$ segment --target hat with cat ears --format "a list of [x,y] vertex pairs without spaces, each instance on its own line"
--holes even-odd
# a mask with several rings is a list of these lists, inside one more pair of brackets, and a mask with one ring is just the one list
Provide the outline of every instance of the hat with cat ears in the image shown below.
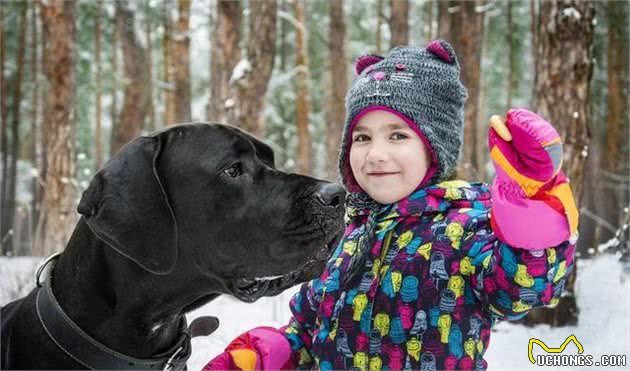
[[356,75],[346,95],[346,117],[340,152],[339,162],[340,178],[347,190],[353,193],[363,191],[354,178],[349,163],[348,157],[352,143],[352,131],[359,118],[369,110],[382,109],[397,113],[421,135],[432,152],[436,169],[425,184],[433,184],[450,178],[454,173],[463,141],[463,109],[467,92],[460,79],[460,66],[454,50],[449,43],[443,40],[433,40],[424,48],[409,46],[396,46],[384,56],[372,53],[359,56],[354,63]]
[[[451,45],[447,42],[440,39],[431,41],[426,47],[425,50],[439,59],[449,64],[453,64],[458,65],[457,57]],[[386,57],[372,53],[367,54],[363,54],[356,59],[354,64],[356,75],[360,75],[366,68],[384,60]]]

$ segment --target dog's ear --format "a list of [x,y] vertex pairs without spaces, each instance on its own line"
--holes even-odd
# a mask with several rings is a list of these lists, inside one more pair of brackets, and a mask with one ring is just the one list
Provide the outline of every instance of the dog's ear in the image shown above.
[[139,137],[125,146],[95,175],[88,188],[84,191],[77,210],[85,219],[91,230],[102,240],[121,254],[133,261],[149,272],[160,275],[169,273],[175,266],[178,254],[177,224],[165,190],[157,171],[157,164],[162,147],[161,135],[149,137]]

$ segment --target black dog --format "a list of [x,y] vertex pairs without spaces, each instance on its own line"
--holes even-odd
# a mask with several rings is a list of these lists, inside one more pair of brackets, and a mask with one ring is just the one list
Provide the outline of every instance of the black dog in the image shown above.
[[321,272],[328,256],[341,235],[344,192],[339,186],[302,175],[288,174],[275,169],[272,148],[242,131],[226,125],[191,124],[174,127],[150,136],[138,138],[125,147],[96,175],[83,195],[77,211],[82,215],[65,250],[54,263],[44,287],[34,289],[29,295],[2,308],[1,368],[14,369],[142,369],[183,368],[190,353],[190,335],[183,315],[224,293],[248,302],[278,293]]

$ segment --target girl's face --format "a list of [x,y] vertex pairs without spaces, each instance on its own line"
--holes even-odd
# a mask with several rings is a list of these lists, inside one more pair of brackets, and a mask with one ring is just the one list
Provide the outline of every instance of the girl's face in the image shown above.
[[361,188],[370,195],[372,199],[382,204],[388,204],[396,202],[406,197],[417,189],[431,165],[431,157],[426,147],[420,138],[401,118],[394,114],[383,110],[370,111],[359,119],[352,133],[352,142],[350,150],[350,164],[354,177]]

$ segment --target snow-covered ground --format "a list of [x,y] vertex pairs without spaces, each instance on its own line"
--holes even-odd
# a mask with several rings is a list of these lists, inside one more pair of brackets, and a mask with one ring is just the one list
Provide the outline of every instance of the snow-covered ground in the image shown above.
[[[630,272],[624,271],[616,256],[605,254],[590,260],[579,260],[577,285],[579,313],[579,323],[576,327],[553,328],[542,326],[529,328],[509,323],[500,323],[494,329],[486,356],[490,370],[540,370],[546,368],[529,363],[527,353],[529,338],[538,338],[551,347],[558,347],[569,335],[575,335],[584,347],[584,354],[591,354],[596,361],[602,354],[614,354],[625,355],[626,362],[630,362]],[[256,326],[266,325],[279,327],[285,324],[289,317],[288,301],[297,288],[293,288],[274,298],[264,298],[255,303],[245,304],[225,295],[188,315],[189,322],[200,315],[214,315],[221,319],[221,327],[209,337],[193,339],[193,352],[188,364],[189,369],[198,370],[210,359],[222,351],[226,344],[241,333]],[[17,257],[13,258],[0,258],[0,305],[3,305],[18,293],[22,296],[34,286],[33,273],[39,259]],[[588,370],[588,367],[547,367],[547,369],[574,370]],[[577,354],[577,348],[570,344],[562,354]],[[539,346],[534,346],[534,355],[543,353]],[[619,370],[630,367],[610,367]],[[594,370],[606,369],[591,367]]]

